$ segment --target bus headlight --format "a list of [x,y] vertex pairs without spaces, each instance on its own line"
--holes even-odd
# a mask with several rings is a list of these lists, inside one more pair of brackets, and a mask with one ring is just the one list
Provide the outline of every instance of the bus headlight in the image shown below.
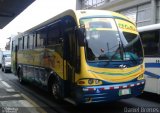
[[90,78],[88,79],[84,79],[78,80],[77,85],[81,85],[82,86],[83,85],[84,86],[97,85],[102,85],[102,81],[97,79]]
[[95,79],[95,84],[99,84],[100,81],[97,79],[96,81]]
[[88,84],[93,84],[94,83],[94,79],[89,79],[88,82]]
[[102,84],[102,81],[101,81],[97,79],[88,79],[88,84],[97,85]]

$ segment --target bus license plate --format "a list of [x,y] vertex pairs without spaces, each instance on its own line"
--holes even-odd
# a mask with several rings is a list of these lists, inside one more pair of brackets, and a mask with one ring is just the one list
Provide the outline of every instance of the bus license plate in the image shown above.
[[131,94],[131,93],[130,89],[123,89],[119,90],[119,96]]

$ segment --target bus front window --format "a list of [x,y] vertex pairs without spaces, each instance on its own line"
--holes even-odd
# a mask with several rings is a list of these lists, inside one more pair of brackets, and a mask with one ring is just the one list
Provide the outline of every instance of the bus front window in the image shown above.
[[86,30],[86,54],[87,60],[91,61],[100,60],[107,60],[111,59],[111,57],[114,51],[118,48],[119,42],[119,35],[118,31],[116,27],[115,21],[111,18],[91,18],[89,19],[83,19],[82,18],[81,23],[82,21],[85,26]]
[[140,37],[134,24],[131,23],[127,21],[118,19],[115,19],[119,30],[121,41],[124,53],[123,56],[124,56],[123,59],[128,61],[132,61],[132,63],[137,64],[137,65],[142,63],[143,59],[143,53],[142,44],[140,38]]
[[[143,56],[143,53],[141,45],[140,39],[137,32],[135,31],[134,32],[131,30],[135,30],[135,28],[136,27],[132,24],[123,20],[121,20],[110,18],[89,18],[85,19],[81,19],[80,23],[85,25],[86,33],[86,44],[85,48],[86,56],[87,61],[123,61],[130,60],[137,61],[138,58]],[[121,27],[123,26],[124,28],[125,24],[131,26],[130,30],[125,30],[125,29]]]

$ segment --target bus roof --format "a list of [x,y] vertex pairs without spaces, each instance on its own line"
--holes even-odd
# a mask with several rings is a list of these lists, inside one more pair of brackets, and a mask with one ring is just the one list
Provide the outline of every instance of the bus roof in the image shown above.
[[153,30],[160,29],[160,22],[159,24],[147,25],[148,26],[139,27],[137,28],[139,32],[152,31]]
[[73,17],[77,23],[77,25],[79,25],[79,21],[75,18],[91,17],[94,16],[98,17],[99,15],[100,17],[105,16],[117,17],[125,19],[133,23],[135,23],[127,17],[115,12],[103,10],[75,10],[77,11],[73,10],[69,9],[70,10],[67,10],[60,14],[54,17],[53,17],[46,21],[28,30],[24,32],[19,34],[18,36],[20,35],[24,35],[28,33],[28,32],[32,32],[38,29],[40,29],[51,24],[52,23],[62,17],[69,15]]

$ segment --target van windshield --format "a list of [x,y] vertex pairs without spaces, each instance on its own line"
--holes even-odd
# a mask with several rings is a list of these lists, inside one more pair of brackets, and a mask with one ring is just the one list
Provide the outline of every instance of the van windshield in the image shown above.
[[5,62],[11,62],[11,57],[6,57],[5,60]]

